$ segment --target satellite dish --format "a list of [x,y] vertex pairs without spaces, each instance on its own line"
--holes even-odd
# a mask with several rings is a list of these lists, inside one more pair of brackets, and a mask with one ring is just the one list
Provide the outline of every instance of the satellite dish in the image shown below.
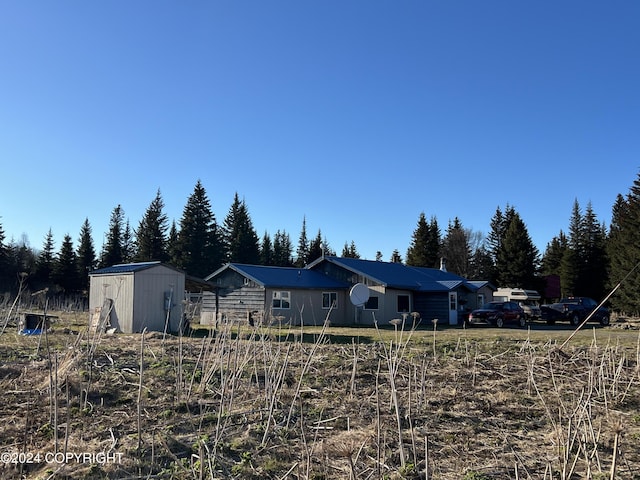
[[362,283],[355,283],[350,290],[349,294],[351,303],[356,306],[362,306],[368,301],[370,294],[369,288]]

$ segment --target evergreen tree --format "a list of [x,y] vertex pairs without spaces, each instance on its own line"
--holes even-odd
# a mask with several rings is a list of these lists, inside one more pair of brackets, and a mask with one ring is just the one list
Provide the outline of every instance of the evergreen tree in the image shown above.
[[164,202],[161,195],[160,189],[158,189],[155,197],[147,209],[135,233],[136,239],[136,251],[134,255],[134,261],[140,262],[151,261],[156,261],[166,262],[169,258],[167,252],[167,241],[166,237],[168,228],[168,218],[164,212]]
[[79,288],[87,292],[89,288],[89,273],[96,267],[96,254],[93,241],[91,234],[91,227],[87,217],[81,227],[79,238],[79,243],[77,251],[77,261],[79,280]]
[[502,248],[502,244],[511,220],[516,213],[515,208],[507,204],[504,213],[498,206],[490,222],[490,232],[487,238],[487,250],[493,263],[493,266],[489,280],[494,284],[498,284],[499,267],[497,265],[497,261],[499,253]]
[[505,233],[501,243],[501,247],[498,251],[496,265],[498,272],[498,284],[511,287],[531,288],[536,283],[536,275],[538,260],[538,250],[533,244],[524,223],[518,214],[514,212],[511,216],[509,225]]
[[12,284],[10,274],[10,252],[8,247],[5,243],[5,235],[4,230],[0,222],[0,292],[10,291]]
[[270,235],[265,230],[262,240],[260,251],[260,265],[269,266],[274,265],[274,255],[273,246]]
[[122,235],[122,263],[129,263],[134,262],[135,258],[136,250],[134,235],[131,228],[129,220],[127,219],[124,225],[124,229]]
[[360,256],[358,252],[354,241],[352,240],[350,244],[345,243],[341,256],[344,258],[355,258],[359,260]]
[[551,275],[560,275],[562,259],[568,247],[568,240],[563,231],[560,231],[558,236],[554,237],[547,245],[542,259],[541,268],[541,273],[546,276]]
[[167,249],[168,261],[170,265],[177,266],[179,263],[179,251],[178,236],[178,232],[175,220],[171,223],[167,239]]
[[490,279],[493,272],[494,265],[490,254],[483,243],[474,250],[470,260],[469,271],[469,280],[486,280]]
[[295,266],[300,267],[304,267],[309,261],[309,241],[307,237],[306,224],[306,217],[303,217],[301,232],[299,237],[298,244],[296,252],[296,259]]
[[376,251],[375,261],[383,261],[383,255],[381,251]]
[[433,216],[428,224],[424,212],[421,213],[418,220],[417,226],[413,233],[411,244],[407,251],[406,258],[406,264],[409,265],[433,268],[437,266],[439,262],[440,244],[440,234],[436,219]]
[[33,250],[30,248],[28,239],[26,235],[23,235],[19,243],[13,243],[9,246],[9,250],[11,253],[11,259],[9,268],[12,281],[14,285],[17,285],[18,277],[24,277],[28,279],[26,284],[30,284],[30,279],[35,275],[37,258]]
[[610,288],[619,287],[611,297],[611,302],[614,309],[628,315],[640,315],[640,276],[639,272],[640,266],[640,175],[639,173],[626,197],[618,196],[612,210],[612,218],[607,245],[610,261]]
[[233,203],[224,222],[224,237],[226,245],[227,255],[227,261],[230,262],[248,264],[255,264],[259,263],[260,254],[259,249],[259,240],[251,221],[245,202],[240,200],[236,192]]
[[578,295],[580,287],[579,280],[584,271],[584,260],[585,256],[584,247],[584,237],[582,212],[577,199],[575,199],[570,220],[568,242],[567,248],[561,262],[561,269],[560,273],[561,289],[563,296]]
[[288,267],[293,266],[293,260],[292,255],[293,249],[289,234],[283,231],[278,230],[275,235],[273,244],[274,258],[274,265],[279,266]]
[[398,249],[394,249],[390,258],[390,262],[393,263],[403,263],[403,261]]
[[325,236],[322,242],[322,247],[324,254],[324,256],[336,256],[336,252],[332,249],[328,241]]
[[471,248],[469,242],[469,235],[468,231],[464,229],[458,217],[455,217],[452,223],[450,222],[445,236],[443,240],[443,244],[442,251],[443,255],[446,259],[447,270],[458,275],[465,277],[469,277],[471,257]]
[[78,272],[78,266],[76,254],[74,250],[73,243],[70,235],[66,234],[63,239],[60,250],[55,261],[53,274],[55,282],[62,291],[67,294],[77,293],[80,287],[80,278]]
[[223,244],[222,233],[218,226],[205,190],[199,179],[193,192],[189,198],[183,212],[178,235],[179,261],[178,267],[197,277],[206,277],[219,268],[225,260],[225,250]]
[[582,231],[585,236],[583,242],[584,256],[582,273],[579,284],[580,288],[580,295],[590,297],[599,301],[605,297],[607,293],[608,279],[608,259],[606,249],[606,239],[607,235],[605,225],[597,221],[591,202],[588,202],[583,219],[583,226]]
[[317,234],[315,238],[309,243],[309,248],[307,256],[307,263],[310,263],[323,256],[325,243],[323,241],[320,229],[319,229]]
[[37,290],[47,287],[52,283],[52,274],[54,267],[55,254],[54,237],[51,229],[49,229],[44,242],[43,247],[36,261],[36,268],[32,284],[33,288]]
[[112,211],[110,219],[109,228],[105,245],[103,247],[100,263],[100,267],[105,267],[123,263],[123,239],[124,217],[124,212],[120,204]]

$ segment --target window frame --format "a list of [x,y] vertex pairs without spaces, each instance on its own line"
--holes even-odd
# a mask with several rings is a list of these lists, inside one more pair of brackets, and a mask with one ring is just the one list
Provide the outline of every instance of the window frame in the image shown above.
[[[398,294],[396,298],[396,305],[397,313],[409,313],[411,310],[410,295],[406,294]],[[400,309],[401,297],[402,299],[406,298],[407,309],[406,310],[402,310]]]
[[[273,291],[272,298],[272,309],[285,310],[290,310],[291,306],[291,296],[290,291]],[[286,306],[283,305],[286,301]]]
[[[338,293],[336,292],[326,291],[328,292],[322,292],[322,309],[326,310],[333,309],[337,308],[338,304]],[[325,303],[325,297],[329,301]]]

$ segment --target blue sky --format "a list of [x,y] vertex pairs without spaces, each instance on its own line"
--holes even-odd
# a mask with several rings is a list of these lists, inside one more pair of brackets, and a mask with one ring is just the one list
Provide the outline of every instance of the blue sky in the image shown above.
[[346,242],[354,241],[362,257],[372,259],[379,250],[387,261],[395,248],[404,256],[421,212],[436,217],[443,231],[456,215],[465,227],[486,234],[496,209],[511,205],[519,212],[541,254],[551,238],[567,228],[575,199],[584,208],[590,201],[600,221],[607,223],[617,194],[626,195],[640,171],[640,28],[640,3],[625,1],[359,1],[248,1],[22,2],[0,1],[0,221],[8,241],[26,237],[33,248],[40,249],[50,228],[57,243],[68,233],[76,246],[81,224],[89,218],[97,251],[101,248],[112,210],[120,203],[134,229],[160,188],[168,218],[179,222],[185,204],[199,178],[207,192],[218,222],[223,222],[236,192],[245,200],[258,235],[286,230],[296,245],[304,217],[310,238],[319,230],[339,254]]

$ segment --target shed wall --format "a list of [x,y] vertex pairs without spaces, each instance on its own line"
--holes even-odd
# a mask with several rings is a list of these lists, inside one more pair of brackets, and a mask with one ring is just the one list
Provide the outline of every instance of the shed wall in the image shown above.
[[[135,273],[135,295],[133,299],[133,317],[132,332],[142,332],[145,328],[150,331],[164,331],[167,320],[167,329],[170,333],[178,331],[182,314],[185,286],[185,279],[184,274],[159,264],[159,266],[144,270]],[[166,306],[170,307],[167,311]]]
[[109,318],[110,325],[120,331],[127,333],[131,333],[133,328],[133,319],[134,277],[132,273],[120,274],[94,275],[90,276],[90,287],[89,304],[90,312],[94,312],[96,308],[102,308],[105,299],[110,299],[114,302],[112,308]]

